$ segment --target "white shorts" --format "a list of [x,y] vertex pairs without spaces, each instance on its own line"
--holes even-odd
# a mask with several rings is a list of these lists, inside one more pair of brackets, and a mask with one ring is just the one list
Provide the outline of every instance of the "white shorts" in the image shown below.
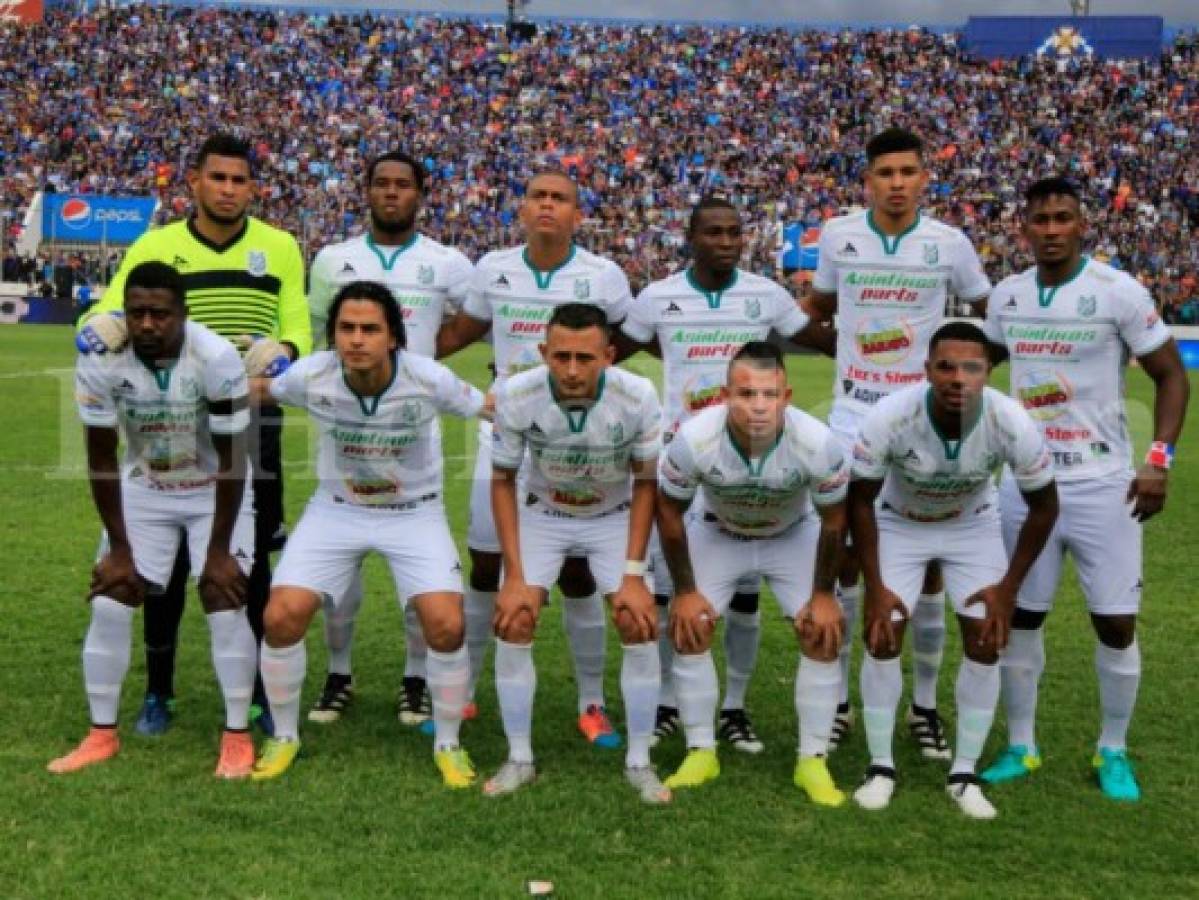
[[603,596],[614,593],[619,587],[624,575],[628,542],[629,514],[627,505],[606,514],[588,518],[568,516],[549,509],[540,503],[530,505],[522,504],[519,514],[521,559],[526,583],[550,589],[557,580],[566,557],[585,557],[598,590]]
[[[1059,516],[1043,550],[1026,577],[1018,596],[1018,607],[1035,612],[1048,612],[1052,607],[1060,580],[1064,558],[1067,551],[1073,556],[1080,584],[1090,612],[1099,615],[1134,615],[1139,612],[1142,592],[1142,525],[1131,516],[1131,505],[1125,500],[1130,476],[1070,482],[1058,482]],[[1027,515],[1027,507],[1010,473],[1006,471],[1000,487],[1000,501],[1004,539],[1009,551],[1013,550],[1020,529]]]
[[877,510],[879,564],[884,585],[898,596],[910,615],[919,599],[928,563],[935,561],[940,563],[947,593],[960,617],[985,619],[986,609],[980,602],[968,607],[964,603],[982,588],[998,583],[1007,571],[1007,557],[1003,542],[999,517],[994,507],[989,507],[965,518],[935,523],[915,523],[886,509]]
[[[199,579],[206,559],[214,512],[215,494],[211,493],[179,497],[142,489],[122,483],[122,507],[125,526],[137,572],[149,585],[152,593],[161,593],[169,582],[181,537],[186,536],[192,577]],[[230,541],[230,551],[244,573],[249,574],[254,562],[254,523],[251,498],[244,497]],[[105,555],[109,549],[108,535],[103,533],[97,557]]]
[[413,596],[437,592],[462,593],[461,565],[441,500],[423,502],[408,510],[383,512],[314,501],[309,503],[294,531],[290,534],[281,559],[274,572],[272,586],[288,585],[304,588],[329,598],[335,607],[341,602],[365,555],[373,550],[385,557],[391,570],[401,605]]
[[820,519],[815,513],[809,514],[777,537],[746,539],[728,532],[702,512],[688,517],[687,536],[696,586],[721,617],[725,614],[741,582],[750,578],[755,585],[763,578],[768,583],[785,615],[792,618],[811,598],[816,551],[820,530]]
[[838,441],[847,460],[853,460],[853,451],[861,425],[866,415],[840,401],[835,401],[828,415],[827,423],[834,436]]
[[[662,550],[659,533],[656,524],[651,533],[647,554],[647,575],[655,597],[674,598],[674,586],[668,564]],[[737,584],[735,594],[757,595],[760,590],[760,576],[750,573],[743,577]],[[703,507],[702,493],[697,493],[691,506],[688,510],[687,516],[702,515]]]

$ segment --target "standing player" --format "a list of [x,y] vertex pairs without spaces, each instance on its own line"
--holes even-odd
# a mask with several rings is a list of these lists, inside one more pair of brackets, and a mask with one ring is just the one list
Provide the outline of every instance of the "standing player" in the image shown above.
[[[690,751],[677,772],[666,780],[669,787],[695,787],[717,777],[720,770],[715,748],[716,674],[709,649],[716,620],[726,613],[738,583],[747,576],[768,580],[786,616],[792,619],[801,650],[794,695],[799,725],[799,756],[792,780],[817,804],[839,806],[845,798],[828,773],[825,757],[838,701],[840,681],[838,655],[843,619],[834,591],[846,524],[845,500],[849,469],[838,441],[820,421],[789,405],[791,397],[781,352],[767,342],[751,341],[738,350],[727,367],[727,384],[720,390],[723,404],[700,412],[680,427],[660,463],[658,519],[662,546],[677,588],[670,623],[678,701]],[[701,488],[704,502],[684,525],[684,511]]]
[[[1174,445],[1182,428],[1190,388],[1178,349],[1144,288],[1131,277],[1081,254],[1085,220],[1076,188],[1062,177],[1038,181],[1026,191],[1023,230],[1037,265],[998,284],[988,305],[987,334],[1011,360],[1011,390],[1036,420],[1053,454],[1063,514],[1019,595],[1010,643],[1001,663],[1010,745],[982,777],[991,784],[1023,777],[1041,765],[1034,731],[1038,683],[1045,662],[1042,626],[1055,598],[1065,552],[1072,554],[1098,640],[1095,656],[1102,715],[1095,764],[1102,793],[1113,799],[1135,801],[1141,794],[1126,753],[1126,738],[1140,679],[1141,661],[1135,630],[1142,594],[1142,522],[1163,509]],[[1124,369],[1130,354],[1155,384],[1153,443],[1143,465],[1135,472],[1123,405]],[[1027,513],[1009,478],[1000,489],[1005,536],[1009,543]]]
[[[436,352],[436,339],[443,320],[462,307],[474,266],[460,253],[416,231],[416,218],[424,201],[426,172],[417,159],[396,149],[374,159],[366,170],[366,196],[370,218],[369,231],[353,239],[323,248],[312,261],[309,300],[314,335],[324,333],[328,308],[339,286],[366,279],[387,285],[399,303],[404,321],[407,353],[432,358]],[[354,577],[348,595],[325,608],[324,626],[329,652],[329,669],[323,690],[308,717],[313,722],[335,722],[352,699],[351,648],[355,617],[363,599],[361,574]],[[428,723],[432,706],[425,675],[426,649],[415,603],[405,608],[406,659],[404,676],[398,696],[398,718],[405,724]]]
[[448,787],[461,788],[472,784],[476,773],[457,741],[469,675],[469,660],[464,647],[461,570],[442,501],[442,450],[434,423],[441,412],[470,417],[481,411],[484,395],[429,358],[406,352],[401,310],[386,285],[356,281],[339,290],[329,310],[328,343],[336,349],[315,354],[268,383],[273,399],[308,410],[320,432],[317,466],[320,483],[285,550],[274,579],[267,611],[261,669],[275,717],[276,736],[267,743],[252,776],[257,780],[276,778],[289,768],[299,750],[298,725],[300,694],[306,671],[304,634],[321,604],[342,599],[368,551],[387,558],[401,603],[415,606],[428,645],[427,662],[435,728],[434,760]]
[[[813,303],[827,318],[837,315],[837,373],[829,425],[842,440],[847,455],[851,452],[860,420],[881,398],[924,379],[925,349],[934,330],[942,323],[949,294],[971,304],[985,300],[991,288],[972,245],[962,232],[920,213],[919,205],[929,181],[920,137],[901,129],[888,129],[872,137],[866,144],[867,167],[864,176],[869,209],[828,221],[821,233]],[[948,760],[950,753],[936,708],[936,688],[944,641],[944,594],[940,575],[933,566],[912,614],[914,681],[908,724],[925,757]],[[842,695],[832,742],[836,746],[852,724],[848,693],[852,635],[859,597],[857,561],[850,547],[839,590],[847,628],[841,651]]]
[[[572,239],[582,220],[576,183],[562,171],[546,170],[531,177],[519,214],[527,239],[526,245],[487,254],[479,261],[464,307],[438,339],[438,357],[446,356],[482,337],[490,328],[493,342],[497,391],[510,376],[540,364],[539,346],[553,310],[564,303],[581,302],[598,306],[614,326],[625,318],[631,299],[627,278],[613,262],[577,247]],[[605,652],[603,601],[583,560],[569,555],[558,583],[568,601],[564,606],[563,618],[574,661],[579,693],[579,729],[590,742],[602,747],[620,747],[620,740],[604,711],[603,678]],[[490,425],[481,424],[467,541],[473,565],[466,597],[467,640],[472,662],[472,692],[492,637],[492,618],[500,576],[501,554],[490,501],[492,435]]]
[[[134,266],[146,261],[162,261],[179,271],[186,289],[189,317],[232,341],[260,335],[248,348],[244,357],[251,375],[272,374],[311,349],[311,333],[304,291],[303,260],[294,237],[247,214],[255,186],[249,144],[230,135],[216,134],[202,144],[186,178],[196,206],[190,216],[144,234],[129,249],[116,276],[81,327],[78,344],[83,351],[102,353],[122,347],[126,332],[119,313],[125,278]],[[270,585],[270,552],[283,528],[280,446],[282,415],[276,406],[254,413],[249,430],[255,528],[255,564],[248,589],[247,611],[256,635],[262,637],[262,615]],[[147,668],[147,695],[136,725],[141,734],[158,735],[169,727],[174,706],[174,660],[187,574],[187,555],[180,554],[166,594],[147,606],[144,624]],[[269,733],[271,726],[260,684],[255,684],[257,723]]]
[[[644,584],[645,554],[654,515],[655,475],[660,444],[660,407],[651,381],[611,366],[615,356],[604,312],[592,304],[558,305],[549,318],[542,353],[547,365],[509,377],[497,388],[492,493],[495,521],[503,556],[504,579],[495,604],[496,683],[510,758],[483,788],[492,797],[513,792],[535,778],[531,739],[532,708],[536,684],[532,647],[539,613],[568,553],[585,555],[600,591],[607,599],[623,643],[621,683],[629,733],[625,775],[646,803],[666,803],[672,796],[655,775],[649,755],[659,683],[654,600]],[[517,477],[528,452],[527,496],[517,499]]]
[[[745,247],[743,227],[738,209],[725,199],[708,195],[693,208],[686,232],[694,263],[684,270],[646,287],[631,307],[622,329],[627,337],[648,347],[664,361],[664,441],[669,442],[682,424],[704,409],[721,402],[730,360],[746,342],[765,340],[772,330],[787,338],[798,336],[813,340],[805,331],[810,321],[788,292],[772,281],[737,268]],[[725,647],[727,663],[727,685],[719,720],[719,735],[737,749],[755,754],[763,749],[746,711],[745,696],[756,661],[760,635],[757,579],[751,578],[739,585],[725,616]],[[678,729],[679,716],[670,675],[672,648],[666,626],[672,584],[657,540],[651,544],[651,566],[659,612],[659,647],[663,670],[662,700],[656,715],[656,740]]]
[[[860,806],[874,811],[888,806],[897,782],[891,742],[903,680],[899,657],[906,622],[913,611],[929,563],[938,561],[959,619],[964,655],[956,683],[957,721],[956,749],[945,789],[963,812],[973,818],[992,819],[997,813],[983,793],[974,770],[990,728],[999,692],[998,655],[1006,643],[1017,590],[1046,540],[1058,513],[1051,458],[1038,429],[1020,405],[986,385],[990,370],[986,338],[977,326],[960,322],[943,325],[932,337],[925,366],[929,385],[912,385],[880,401],[863,420],[855,446],[850,497],[850,521],[866,587],[864,631],[866,649],[861,674],[863,714],[871,760],[863,785],[853,795]],[[1003,462],[1010,465],[1030,511],[1007,561],[995,499],[993,472]]]
[[[257,655],[255,641],[244,611],[246,573],[253,563],[253,522],[243,503],[245,454],[242,439],[248,420],[245,373],[235,347],[204,327],[187,319],[183,283],[174,268],[150,261],[131,268],[122,286],[127,349],[78,357],[75,385],[79,412],[85,426],[90,487],[106,533],[89,592],[91,619],[83,650],[83,668],[92,721],[90,733],[74,751],[48,764],[49,771],[60,775],[106,760],[118,752],[117,718],[121,686],[129,666],[133,615],[148,589],[153,595],[167,583],[182,535],[199,582],[199,591],[211,635],[213,662],[225,701],[226,719],[216,776],[237,779],[250,775],[254,752],[247,725]],[[126,444],[123,463],[118,464],[117,448],[123,430]]]

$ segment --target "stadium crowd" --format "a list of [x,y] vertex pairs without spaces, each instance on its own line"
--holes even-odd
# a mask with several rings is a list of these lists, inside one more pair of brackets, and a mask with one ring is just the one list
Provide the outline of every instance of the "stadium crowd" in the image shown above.
[[48,10],[45,22],[15,37],[14,24],[0,26],[0,208],[23,211],[36,190],[160,194],[164,220],[187,210],[183,153],[196,135],[234,126],[255,141],[264,189],[257,213],[296,234],[307,254],[366,227],[359,179],[365,159],[399,143],[412,148],[434,174],[422,228],[473,257],[520,240],[514,214],[524,179],[533,166],[556,162],[578,176],[588,219],[583,241],[622,263],[635,289],[677,267],[686,211],[704,191],[720,189],[750,213],[749,267],[767,273],[776,267],[779,222],[815,223],[861,201],[862,141],[889,123],[912,127],[933,146],[930,212],[970,234],[993,280],[1029,263],[1012,227],[1020,189],[1036,177],[1062,170],[1082,185],[1094,228],[1094,253],[1144,280],[1171,319],[1199,308],[1199,160],[1189,149],[1199,129],[1199,36],[1182,36],[1156,61],[1035,60],[987,63],[962,52],[954,35],[924,31],[830,32],[681,26],[553,24],[530,41],[510,45],[500,24],[430,18],[327,17],[275,12],[133,6],[86,13]]

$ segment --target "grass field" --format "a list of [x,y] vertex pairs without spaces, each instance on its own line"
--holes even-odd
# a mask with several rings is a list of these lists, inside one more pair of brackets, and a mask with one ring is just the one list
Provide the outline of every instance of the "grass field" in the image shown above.
[[[381,566],[372,562],[355,655],[359,700],[346,720],[332,727],[304,726],[305,753],[287,777],[273,784],[219,783],[211,776],[222,715],[198,603],[189,600],[178,666],[179,713],[173,730],[158,740],[141,739],[131,730],[145,679],[139,638],[122,705],[125,745],[116,761],[69,777],[50,777],[43,766],[82,737],[88,722],[78,659],[88,614],[82,598],[98,535],[71,400],[69,332],[57,327],[0,328],[0,513],[5,650],[0,675],[0,892],[8,898],[119,895],[278,897],[341,896],[518,897],[528,879],[552,880],[560,897],[757,897],[856,896],[984,897],[1199,896],[1196,744],[1199,737],[1195,547],[1199,546],[1199,454],[1195,418],[1181,443],[1167,513],[1146,527],[1146,607],[1140,632],[1146,670],[1131,741],[1146,797],[1131,808],[1103,801],[1088,771],[1098,717],[1090,630],[1071,574],[1048,626],[1049,665],[1042,690],[1039,736],[1047,764],[1032,782],[990,791],[1001,817],[993,823],[968,822],[942,794],[944,768],[919,759],[905,733],[896,736],[901,786],[888,811],[815,810],[790,783],[796,736],[791,694],[797,655],[788,629],[771,604],[750,703],[767,750],[755,759],[724,752],[722,778],[664,808],[644,808],[622,779],[623,754],[592,750],[574,730],[574,691],[556,606],[547,611],[536,652],[540,680],[534,733],[542,780],[516,796],[499,800],[443,790],[432,766],[428,739],[397,724],[391,709],[403,655],[400,620]],[[480,718],[463,729],[464,742],[483,771],[491,772],[506,756],[489,669],[482,681]],[[447,424],[447,497],[456,535],[464,535],[473,432]],[[312,486],[303,418],[292,414],[286,438],[288,515],[293,523]],[[805,359],[791,362],[797,404],[820,413],[832,379],[829,362]],[[861,726],[830,764],[843,788],[857,784],[867,760]],[[1147,440],[1151,393],[1145,376],[1130,373],[1131,419],[1141,449]],[[306,707],[323,679],[324,652],[317,625],[311,638]],[[954,635],[942,675],[941,706],[952,717],[952,683],[960,653]],[[475,347],[454,366],[477,385],[485,382],[484,350]],[[616,644],[610,633],[608,695],[614,718],[621,722]],[[654,751],[659,771],[670,772],[682,757],[681,741]],[[1002,715],[986,756],[1002,743]]]

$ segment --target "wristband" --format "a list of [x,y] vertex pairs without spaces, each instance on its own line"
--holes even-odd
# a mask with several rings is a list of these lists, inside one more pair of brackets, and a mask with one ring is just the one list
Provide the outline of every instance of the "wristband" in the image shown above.
[[1162,441],[1153,441],[1145,458],[1147,464],[1159,469],[1168,470],[1173,462],[1174,452],[1174,446]]
[[643,560],[627,560],[625,567],[624,574],[632,576],[644,576],[647,570],[647,563]]

